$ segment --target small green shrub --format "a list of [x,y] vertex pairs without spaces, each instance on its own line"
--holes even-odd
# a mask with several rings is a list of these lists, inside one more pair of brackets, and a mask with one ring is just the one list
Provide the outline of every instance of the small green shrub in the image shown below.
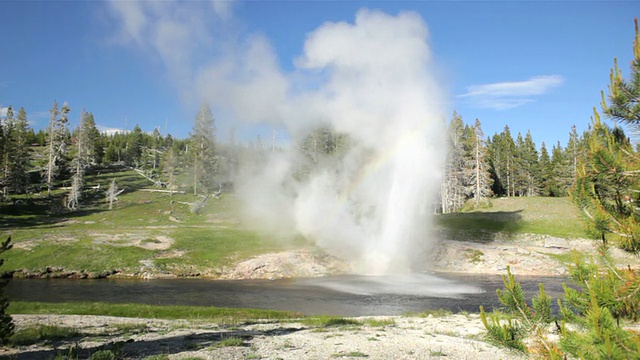
[[92,354],[89,359],[92,360],[114,360],[119,359],[120,355],[118,354],[113,350],[103,349],[105,350],[100,350]]
[[309,326],[321,327],[344,326],[348,326],[355,325],[357,326],[362,325],[362,322],[354,319],[333,317],[326,317],[323,316],[319,317],[313,317],[307,318],[302,320],[303,323]]
[[367,325],[373,327],[380,327],[393,326],[397,323],[392,319],[367,319],[363,322]]
[[244,346],[244,341],[242,338],[236,337],[231,337],[224,339],[217,343],[216,343],[214,347],[218,348],[223,347],[237,347]]

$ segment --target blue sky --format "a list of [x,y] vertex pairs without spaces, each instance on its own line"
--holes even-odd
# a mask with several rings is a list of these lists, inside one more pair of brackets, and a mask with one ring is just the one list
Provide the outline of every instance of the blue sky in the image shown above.
[[[315,30],[329,22],[354,23],[358,11],[364,8],[394,16],[412,11],[426,24],[432,60],[429,65],[443,95],[442,108],[448,119],[454,109],[470,124],[478,117],[487,137],[509,125],[514,136],[530,130],[536,143],[546,142],[549,149],[559,140],[565,146],[572,124],[582,131],[589,124],[593,106],[599,106],[601,90],[606,90],[614,56],[618,58],[622,71],[627,77],[632,54],[633,18],[640,14],[640,3],[607,1],[526,1],[308,1],[190,2],[12,1],[0,0],[2,51],[0,57],[0,106],[24,107],[34,128],[44,128],[48,122],[48,112],[54,99],[70,104],[72,125],[76,126],[82,108],[93,113],[98,124],[104,128],[131,128],[137,123],[147,132],[156,127],[177,137],[188,136],[201,99],[212,103],[220,137],[223,141],[234,127],[241,138],[253,138],[258,131],[268,137],[272,128],[284,128],[275,119],[283,113],[268,107],[273,84],[283,84],[291,92],[312,88],[323,81],[323,72],[300,69],[306,41]],[[250,92],[238,92],[249,99],[228,107],[228,101],[235,101],[232,86],[227,94],[221,84],[239,83],[252,87]]]

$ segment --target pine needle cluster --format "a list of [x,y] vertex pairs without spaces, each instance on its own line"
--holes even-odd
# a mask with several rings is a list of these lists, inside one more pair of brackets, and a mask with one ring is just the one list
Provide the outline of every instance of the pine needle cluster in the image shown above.
[[[494,343],[549,359],[564,359],[568,356],[580,359],[640,359],[640,334],[624,326],[630,322],[637,323],[640,312],[640,278],[635,270],[617,270],[604,253],[599,265],[585,263],[577,259],[571,271],[571,276],[577,288],[570,287],[564,284],[564,299],[558,299],[558,314],[554,315],[551,308],[552,300],[545,293],[544,286],[540,284],[539,292],[531,301],[531,306],[527,305],[525,293],[508,268],[507,275],[503,277],[504,289],[496,291],[507,316],[506,320],[501,320],[499,315],[485,313],[484,308],[480,307],[482,321],[487,331],[487,337]],[[557,340],[551,340],[552,333]]]

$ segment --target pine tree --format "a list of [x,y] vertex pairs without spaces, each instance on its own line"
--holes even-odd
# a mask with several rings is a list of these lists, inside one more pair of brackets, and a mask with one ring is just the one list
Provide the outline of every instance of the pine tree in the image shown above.
[[482,130],[480,121],[476,119],[474,126],[469,129],[469,136],[468,140],[469,152],[469,156],[467,159],[467,165],[466,169],[468,182],[467,185],[468,192],[473,200],[474,207],[485,205],[491,195],[491,187],[492,183],[487,160],[487,153],[486,144]]
[[465,138],[464,126],[461,116],[454,112],[448,131],[448,150],[441,191],[441,204],[443,213],[450,213],[460,210],[465,204],[466,198],[463,173],[465,162]]
[[16,193],[25,193],[29,182],[29,170],[31,159],[31,154],[30,145],[28,137],[29,131],[29,126],[26,111],[21,106],[8,138],[11,155],[10,160],[9,188]]
[[136,124],[132,132],[126,135],[125,156],[125,161],[127,164],[136,168],[140,168],[142,163],[141,159],[143,150],[143,133],[139,125]]
[[576,126],[573,124],[570,134],[566,149],[565,150],[565,157],[567,160],[569,170],[568,175],[568,179],[567,188],[573,185],[576,179],[576,175],[577,173],[579,160],[584,157],[584,146],[580,139],[578,135]]
[[589,218],[592,229],[605,244],[609,236],[620,243],[626,250],[640,252],[640,213],[634,203],[640,200],[637,190],[640,186],[638,179],[640,164],[640,159],[621,129],[617,128],[610,128],[602,122],[595,108],[592,120],[592,129],[588,138],[589,150],[589,156],[579,169],[577,181],[572,190],[572,197]]
[[633,52],[634,56],[631,66],[631,74],[628,80],[624,79],[618,66],[617,59],[614,59],[614,67],[610,73],[610,81],[608,99],[608,105],[603,91],[601,104],[604,114],[618,123],[631,125],[637,132],[640,132],[640,33],[638,29],[638,20],[636,17],[635,22],[635,36],[633,46]]
[[557,185],[555,179],[552,165],[550,157],[544,141],[541,146],[539,162],[540,174],[541,195],[546,196],[554,196],[557,192]]
[[551,167],[552,165],[552,173],[554,185],[552,191],[552,196],[566,196],[574,181],[575,174],[573,173],[574,169],[573,165],[567,157],[567,154],[571,153],[567,150],[563,150],[559,140],[552,150]]
[[215,178],[217,171],[217,163],[215,143],[215,128],[214,119],[210,107],[206,104],[202,102],[200,109],[195,118],[193,131],[190,135],[190,150],[191,156],[194,194],[198,194],[199,190],[204,193],[208,193],[213,189],[216,182]]
[[488,154],[492,177],[494,181],[492,188],[496,196],[515,196],[514,176],[516,159],[516,145],[511,135],[509,127],[505,126],[503,132],[499,134],[495,134],[488,145]]
[[1,144],[2,150],[2,166],[0,179],[1,179],[3,198],[7,198],[9,193],[11,169],[11,134],[13,133],[14,121],[13,115],[14,115],[12,107],[10,105],[7,109],[6,115],[4,120],[3,133],[3,143]]
[[86,169],[90,167],[92,163],[95,163],[95,151],[94,144],[96,140],[93,130],[95,123],[92,123],[92,117],[83,108],[80,119],[80,123],[75,133],[75,150],[71,164],[72,180],[71,189],[67,199],[66,207],[70,210],[74,210],[78,209],[80,200],[82,196],[82,191],[84,184],[84,176]]
[[[572,190],[572,196],[591,220],[591,225],[605,243],[609,236],[627,250],[636,252],[640,251],[640,209],[635,205],[640,199],[639,193],[640,187],[640,157],[619,127],[611,128],[602,123],[598,113],[595,109],[590,130],[584,137],[589,149],[588,156],[579,169],[576,184]],[[605,115],[618,123],[631,125],[637,130],[640,125],[640,35],[636,18],[635,23],[635,37],[633,48],[632,74],[629,80],[623,79],[616,60],[610,74],[608,105],[603,92],[602,108]]]
[[86,150],[87,167],[96,166],[102,160],[104,152],[102,138],[96,125],[94,117],[91,112],[83,112],[81,116],[81,129],[84,139],[83,145]]
[[532,138],[530,131],[528,131],[524,139],[524,142],[520,152],[521,165],[524,166],[525,184],[525,196],[537,196],[540,188],[540,169],[538,152]]

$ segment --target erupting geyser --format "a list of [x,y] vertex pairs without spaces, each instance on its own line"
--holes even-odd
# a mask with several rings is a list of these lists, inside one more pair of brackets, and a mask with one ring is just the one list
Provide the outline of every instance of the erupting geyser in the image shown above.
[[[351,261],[356,272],[371,274],[405,273],[426,261],[425,251],[431,243],[427,234],[436,193],[439,186],[446,146],[442,91],[434,79],[426,25],[416,13],[404,13],[394,16],[375,11],[362,10],[357,13],[355,23],[326,23],[307,36],[303,55],[295,62],[298,70],[294,76],[257,74],[257,76],[289,81],[287,85],[272,89],[275,107],[293,136],[304,135],[304,131],[319,126],[325,126],[350,138],[348,151],[339,162],[324,170],[313,172],[306,181],[292,184],[285,179],[291,172],[298,148],[292,147],[291,153],[272,158],[262,171],[250,173],[238,187],[251,207],[249,213],[274,226],[292,227],[333,254]],[[306,87],[292,83],[306,77]],[[286,94],[276,95],[283,87]]]

